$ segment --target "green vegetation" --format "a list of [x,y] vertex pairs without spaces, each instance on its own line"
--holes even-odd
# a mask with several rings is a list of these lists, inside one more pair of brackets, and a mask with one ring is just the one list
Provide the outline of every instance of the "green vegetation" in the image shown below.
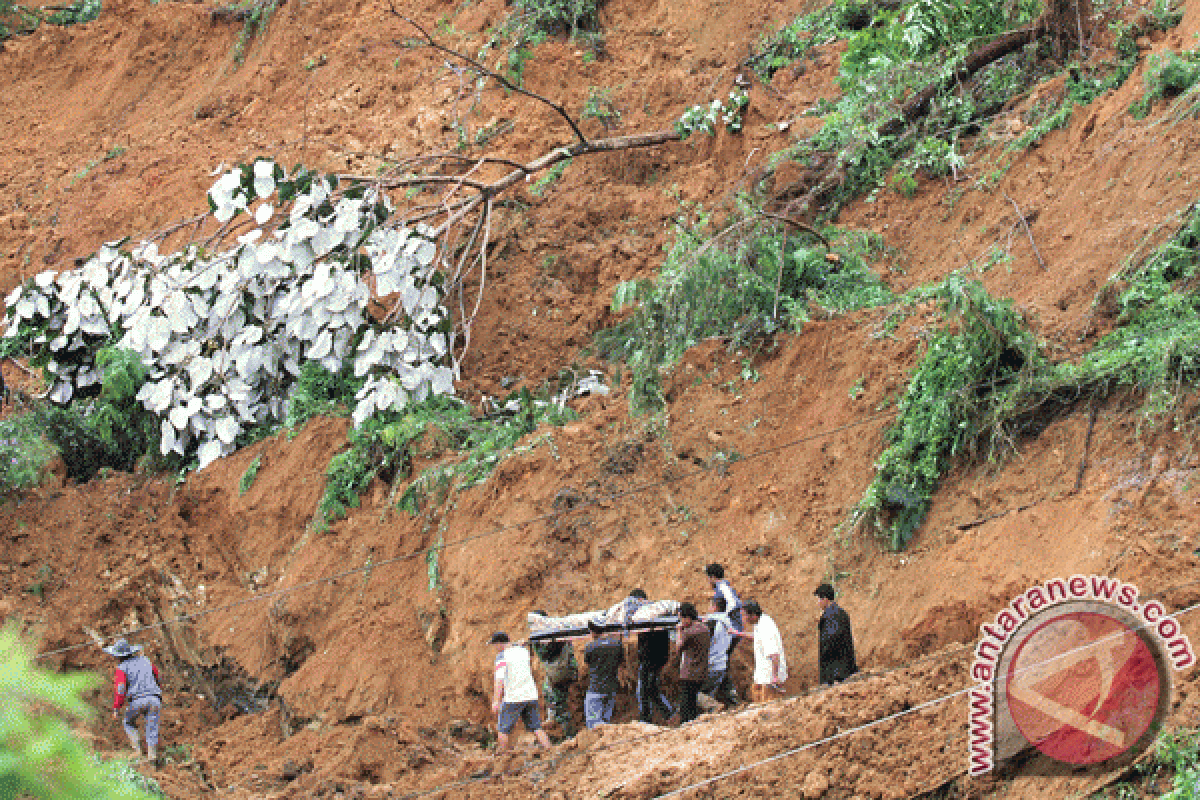
[[102,0],[78,0],[70,5],[47,14],[45,8],[25,5],[6,0],[0,0],[0,41],[22,34],[31,33],[43,23],[62,26],[87,23],[97,18],[102,9]]
[[1160,800],[1194,800],[1197,795],[1197,787],[1200,783],[1200,730],[1190,729],[1178,729],[1163,732],[1155,742],[1151,764],[1152,769],[1168,768],[1173,771],[1173,785],[1172,790],[1162,795]]
[[286,409],[284,424],[294,435],[302,429],[312,417],[321,415],[348,414],[348,408],[353,406],[355,393],[362,387],[363,380],[353,376],[349,368],[337,374],[331,372],[315,361],[306,361],[302,365]]
[[958,321],[957,328],[936,332],[911,379],[905,395],[898,405],[898,417],[888,433],[889,445],[876,462],[877,473],[850,517],[855,524],[888,535],[893,549],[902,549],[927,514],[932,494],[950,459],[968,449],[978,432],[995,388],[1010,383],[1041,358],[1034,340],[1008,302],[990,298],[979,283],[967,282],[955,274],[932,293]]
[[258,454],[252,461],[244,472],[239,481],[238,489],[240,495],[244,495],[253,485],[255,481],[262,462],[262,455]]
[[715,100],[708,104],[697,104],[685,111],[675,123],[675,129],[682,139],[686,139],[693,133],[698,131],[711,135],[715,135],[718,120],[732,133],[741,132],[744,112],[749,102],[748,93],[741,89],[734,88],[725,101]]
[[613,89],[600,89],[591,85],[588,92],[588,96],[583,109],[580,115],[581,119],[597,119],[606,129],[613,127],[619,123],[621,115],[613,100]]
[[273,15],[279,6],[279,0],[241,0],[243,1],[219,10],[227,17],[241,21],[243,26],[233,47],[233,61],[240,65],[245,59],[250,41],[265,32]]
[[95,363],[102,372],[100,394],[96,397],[75,401],[69,406],[42,405],[34,410],[28,423],[53,445],[65,462],[69,478],[80,482],[90,480],[104,466],[129,472],[158,440],[158,423],[136,397],[146,378],[146,371],[138,354],[132,351],[109,347],[99,350]]
[[600,4],[599,0],[514,0],[514,19],[510,21],[510,25],[548,34],[573,34],[578,31],[594,31],[598,26],[596,15]]
[[581,40],[590,47],[593,54],[603,47],[596,15],[601,0],[515,0],[512,11],[484,47],[484,52],[507,41],[508,49],[503,58],[503,68],[512,84],[522,85],[526,63],[533,58],[533,50],[550,36],[565,35]]
[[[1031,23],[1043,4],[1029,0],[1010,3],[958,2],[951,0],[914,0],[897,11],[854,0],[838,0],[824,9],[801,17],[760,42],[748,62],[763,78],[809,54],[813,48],[840,39],[846,42],[837,80],[843,94],[834,101],[820,102],[814,111],[824,119],[819,133],[777,157],[794,160],[818,172],[833,163],[838,169],[819,199],[822,218],[832,220],[845,202],[886,185],[911,196],[919,188],[918,173],[934,178],[957,173],[967,163],[961,139],[977,134],[1018,97],[1058,67],[1043,57],[1039,41],[996,61],[965,79],[960,74],[968,55],[995,36]],[[1009,151],[1029,147],[1051,130],[1066,125],[1076,105],[1089,103],[1099,94],[1124,82],[1137,62],[1137,50],[1130,28],[1116,30],[1118,57],[1114,62],[1067,63],[1067,84],[1060,100],[1041,104],[1024,120],[1029,127]],[[901,119],[899,110],[922,90],[935,88],[926,110],[915,119]],[[1004,174],[1008,164],[1001,164],[992,171],[992,180]],[[1175,18],[1162,13],[1163,25]]]
[[32,410],[0,420],[0,491],[9,492],[36,486],[56,454],[66,463],[68,477],[81,483],[108,469],[130,470],[151,451],[157,440],[158,425],[136,397],[146,377],[145,368],[135,352],[109,347],[100,350],[96,358],[97,367],[101,370],[101,384],[97,396],[78,400],[67,407],[38,403]]
[[359,496],[377,476],[391,485],[410,476],[414,458],[461,453],[459,458],[428,469],[411,482],[397,505],[415,515],[428,497],[440,492],[442,501],[450,488],[467,488],[484,480],[519,439],[543,424],[561,425],[573,415],[553,402],[535,399],[527,389],[506,399],[500,414],[477,419],[459,400],[434,396],[401,412],[378,412],[348,434],[349,449],[333,457],[326,471],[327,481],[313,524],[321,530],[359,504]]
[[7,495],[13,492],[31,488],[39,484],[49,463],[55,456],[55,450],[32,423],[32,417],[27,414],[6,417],[0,421],[0,491]]
[[1162,55],[1154,54],[1150,56],[1144,76],[1145,91],[1142,97],[1130,105],[1130,112],[1136,118],[1140,119],[1146,116],[1158,100],[1183,94],[1200,80],[1200,53],[1188,51],[1178,54],[1168,51]]
[[749,215],[710,238],[710,220],[704,216],[691,228],[679,227],[657,281],[626,282],[617,286],[612,305],[614,312],[636,305],[635,313],[597,336],[597,347],[604,357],[625,362],[632,372],[631,405],[638,412],[658,409],[662,404],[660,370],[674,364],[688,348],[709,337],[726,339],[732,349],[783,328],[799,329],[813,310],[838,313],[881,304],[893,299],[890,292],[867,266],[863,242],[844,233],[829,252],[808,234],[786,234],[774,222]]
[[1139,392],[1145,397],[1145,413],[1150,417],[1174,410],[1181,390],[1200,381],[1200,296],[1195,289],[1200,272],[1200,211],[1194,208],[1177,234],[1143,262],[1116,275],[1096,301],[1114,306],[1118,326],[1077,362],[1050,363],[1007,301],[993,299],[979,286],[953,275],[941,285],[912,294],[908,302],[940,298],[954,324],[934,334],[898,407],[899,414],[888,435],[889,445],[877,462],[876,475],[850,517],[851,523],[887,537],[896,550],[905,546],[925,516],[938,481],[953,457],[967,453],[994,454],[1011,446],[1018,436],[1038,430],[1051,418],[1087,398],[1098,399],[1121,387]]
[[[1200,784],[1200,730],[1188,728],[1178,728],[1160,732],[1147,758],[1136,765],[1127,773],[1129,778],[1091,796],[1097,800],[1137,800],[1144,797],[1156,797],[1160,800],[1194,800],[1198,795],[1197,788]],[[1166,772],[1170,773],[1171,789],[1160,795],[1161,780]]]
[[556,164],[548,170],[531,185],[530,189],[530,193],[539,198],[543,196],[547,190],[553,186],[571,164],[572,159],[568,158],[561,161]]
[[28,647],[21,643],[14,628],[9,627],[0,632],[0,798],[38,798],[46,800],[74,800],[79,797],[100,800],[146,800],[161,792],[155,784],[137,775],[127,762],[99,762],[72,733],[66,718],[87,719],[94,713],[80,695],[100,683],[95,677],[84,673],[61,675],[35,667]]
[[746,63],[766,82],[770,80],[776,71],[806,56],[815,48],[839,39],[846,38],[870,22],[872,12],[870,0],[837,0],[819,11],[798,17],[775,33],[764,37]]

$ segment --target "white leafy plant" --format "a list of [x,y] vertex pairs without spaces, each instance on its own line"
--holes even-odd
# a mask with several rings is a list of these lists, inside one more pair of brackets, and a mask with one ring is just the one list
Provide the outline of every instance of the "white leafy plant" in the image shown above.
[[[237,238],[237,246],[210,256],[195,245],[165,256],[150,242],[126,252],[116,243],[105,245],[78,270],[41,273],[8,295],[8,337],[25,336],[48,359],[45,369],[52,401],[66,405],[76,392],[101,381],[93,358],[100,347],[113,342],[140,354],[150,373],[137,399],[161,421],[160,453],[196,454],[201,468],[234,450],[237,438],[246,429],[283,419],[289,390],[305,361],[315,361],[334,373],[352,362],[355,375],[365,379],[352,414],[356,427],[377,411],[398,411],[433,394],[454,394],[455,368],[451,365],[448,316],[434,265],[436,249],[426,230],[391,229],[380,226],[392,208],[386,196],[360,184],[338,193],[328,180],[302,171],[288,178],[272,161],[263,160],[224,173],[208,193],[212,215],[224,225],[240,214],[251,215],[256,226]],[[405,313],[386,325],[378,322],[366,310],[371,299],[397,296]],[[277,208],[284,197],[292,202],[287,212]]]

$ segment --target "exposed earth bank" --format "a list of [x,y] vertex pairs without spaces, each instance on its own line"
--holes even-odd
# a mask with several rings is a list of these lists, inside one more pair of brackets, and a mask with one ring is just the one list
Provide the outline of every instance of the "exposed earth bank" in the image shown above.
[[[348,419],[324,417],[223,459],[180,483],[162,476],[116,474],[78,486],[57,480],[0,508],[0,616],[20,619],[55,669],[111,669],[89,637],[150,626],[136,637],[168,675],[164,737],[171,763],[155,775],[170,797],[385,797],[452,784],[446,796],[652,797],[842,732],[845,737],[722,779],[704,790],[717,797],[1065,796],[1101,785],[1109,776],[1056,771],[1036,758],[988,780],[966,780],[966,705],[962,694],[856,733],[851,729],[963,690],[978,628],[1024,588],[1059,575],[1105,573],[1135,584],[1175,611],[1200,601],[1194,400],[1185,401],[1173,425],[1147,418],[1133,395],[1068,409],[998,462],[961,464],[941,483],[931,514],[908,549],[898,554],[841,526],[866,485],[931,320],[918,313],[889,335],[882,310],[822,320],[741,353],[709,341],[691,350],[668,379],[666,417],[631,417],[624,390],[574,401],[578,421],[534,433],[484,482],[415,517],[395,509],[396,486],[375,484],[348,518],[319,533],[310,526],[330,458],[344,446]],[[280,7],[239,67],[232,56],[238,29],[201,4],[113,0],[94,23],[8,40],[1,51],[0,290],[44,269],[67,269],[103,241],[152,232],[202,210],[214,168],[264,155],[328,170],[365,174],[404,154],[454,147],[456,113],[477,131],[509,119],[513,129],[491,145],[512,158],[531,159],[570,138],[552,112],[519,96],[490,91],[468,117],[457,79],[430,51],[397,44],[413,33],[382,4],[295,0]],[[887,190],[845,211],[838,224],[878,231],[891,249],[880,273],[897,290],[938,279],[1000,245],[1012,259],[980,275],[991,293],[1011,297],[1059,359],[1079,355],[1110,324],[1092,300],[1126,259],[1163,241],[1194,198],[1196,125],[1132,120],[1127,107],[1141,93],[1141,66],[1123,87],[1076,111],[1069,125],[1018,156],[994,189],[931,180],[910,199]],[[797,115],[835,90],[838,49],[826,48],[803,70],[780,70],[771,86],[753,85],[745,132],[576,161],[542,197],[518,189],[527,210],[505,210],[461,394],[472,403],[509,385],[536,386],[569,364],[601,367],[580,352],[607,322],[614,285],[656,273],[681,201],[719,208],[812,120]],[[623,724],[584,734],[537,759],[524,749],[499,759],[481,745],[490,737],[490,631],[522,632],[528,609],[565,613],[608,606],[639,584],[653,597],[703,601],[709,593],[702,569],[722,561],[744,598],[756,598],[780,625],[791,668],[787,701],[710,716],[677,730]],[[621,132],[667,129],[685,108],[729,90],[752,43],[815,3],[754,0],[719,9],[692,0],[646,3],[611,0],[600,13],[606,45],[594,60],[577,43],[550,38],[525,66],[526,85],[578,111],[592,86],[613,87]],[[832,577],[853,620],[864,680],[816,694],[815,584]],[[407,13],[471,53],[507,11],[499,0],[418,5]],[[1184,48],[1200,30],[1200,3],[1186,2],[1180,27],[1139,40],[1143,55]],[[1195,724],[1195,669],[1178,674],[1173,722]],[[103,715],[87,729],[98,750],[119,751],[122,732]],[[1019,136],[1023,109],[1062,88],[1050,82],[1012,107],[1009,134]],[[635,718],[629,674],[616,719]],[[262,467],[244,495],[238,481],[256,457]],[[430,441],[417,468],[449,457]],[[1186,633],[1200,638],[1200,613],[1180,618]],[[747,652],[740,652],[735,676],[749,682]],[[1029,238],[1018,227],[1014,204],[1032,221]],[[6,363],[9,384],[29,378]],[[436,567],[424,555],[441,538]]]

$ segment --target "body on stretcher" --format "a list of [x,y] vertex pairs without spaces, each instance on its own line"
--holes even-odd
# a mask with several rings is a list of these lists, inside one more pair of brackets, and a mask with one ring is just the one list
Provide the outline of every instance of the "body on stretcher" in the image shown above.
[[591,611],[558,617],[550,617],[530,612],[527,618],[531,641],[551,641],[589,636],[589,621],[599,625],[605,632],[638,631],[676,627],[679,621],[678,612],[679,603],[672,600],[661,600],[641,604],[630,612],[629,607],[624,601],[606,610]]

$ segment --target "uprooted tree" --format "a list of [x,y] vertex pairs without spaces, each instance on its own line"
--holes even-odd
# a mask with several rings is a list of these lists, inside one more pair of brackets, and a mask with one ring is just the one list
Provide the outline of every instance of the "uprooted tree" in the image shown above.
[[[379,176],[315,175],[301,169],[289,175],[268,159],[226,172],[209,191],[210,211],[159,232],[132,250],[108,244],[76,271],[39,275],[11,295],[9,337],[47,371],[53,401],[93,398],[107,381],[99,352],[112,346],[136,352],[149,368],[135,397],[157,422],[160,454],[198,455],[202,465],[235,449],[257,430],[283,419],[294,381],[309,362],[334,373],[349,372],[360,382],[353,414],[357,425],[376,413],[396,413],[432,394],[451,394],[486,291],[493,213],[498,197],[520,183],[573,158],[661,145],[685,138],[687,126],[624,136],[589,139],[562,105],[526,89],[474,59],[439,43],[427,30],[392,7],[392,14],[420,33],[420,42],[481,83],[489,82],[552,108],[570,132],[571,140],[527,162],[486,154],[477,158],[450,151],[413,155]],[[1028,28],[1000,35],[943,71],[933,83],[879,116],[875,136],[893,136],[920,119],[939,90],[1042,35],[1072,46],[1082,40],[1085,3],[1057,0]],[[783,220],[812,219],[845,176],[855,145],[813,159],[808,189],[787,204]],[[159,245],[191,237],[168,255],[159,252]],[[761,213],[763,224],[779,224],[780,214]],[[743,96],[733,104],[739,114]]]

